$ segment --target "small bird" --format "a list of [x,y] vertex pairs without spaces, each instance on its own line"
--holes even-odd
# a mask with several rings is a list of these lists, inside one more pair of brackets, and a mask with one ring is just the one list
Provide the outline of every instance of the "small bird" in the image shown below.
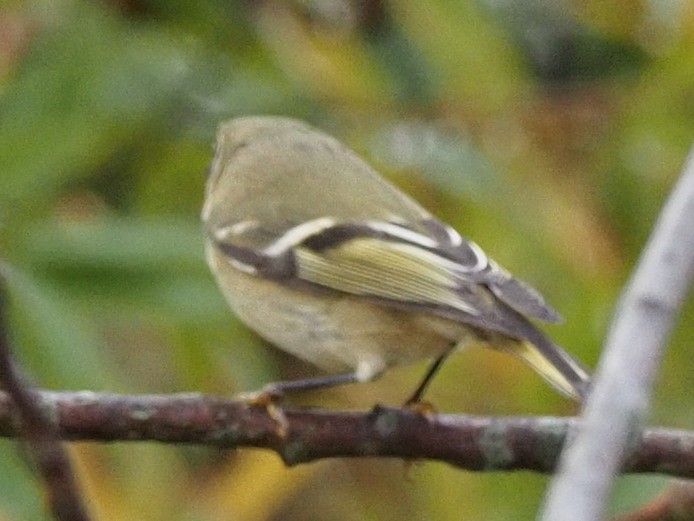
[[478,246],[435,217],[379,175],[369,164],[334,138],[302,122],[284,117],[250,116],[220,124],[202,212],[208,263],[232,310],[248,326],[272,344],[328,372],[327,376],[271,384],[265,388],[277,393],[374,380],[387,368],[429,358],[434,362],[408,402],[417,402],[449,352],[474,341],[519,357],[562,394],[579,401],[585,397],[590,381],[589,371],[530,322],[529,318],[555,323],[560,318],[538,292],[503,269]]

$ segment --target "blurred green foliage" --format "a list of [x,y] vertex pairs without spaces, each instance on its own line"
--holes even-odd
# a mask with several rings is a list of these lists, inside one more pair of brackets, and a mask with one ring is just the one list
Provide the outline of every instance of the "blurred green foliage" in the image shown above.
[[[615,302],[694,138],[694,2],[591,1],[569,10],[569,2],[324,0],[274,1],[188,0],[7,0],[0,5],[0,257],[11,295],[12,343],[23,366],[40,385],[52,388],[139,392],[200,391],[228,395],[307,370],[263,344],[230,315],[204,264],[198,214],[216,124],[237,114],[272,113],[304,118],[348,143],[423,204],[475,240],[512,271],[539,287],[565,316],[567,323],[548,332],[583,360],[594,364]],[[287,471],[273,455],[158,446],[78,444],[73,450],[89,499],[99,519],[238,520],[305,519],[533,519],[548,477],[525,473],[484,475],[460,472],[440,464],[406,465],[391,461],[325,462]],[[455,356],[434,384],[429,397],[441,410],[493,414],[571,414],[576,410],[516,362],[498,354],[472,350]],[[669,349],[654,398],[652,421],[693,429],[690,343],[694,332],[694,305],[689,302]],[[13,441],[0,442],[0,519],[44,519],[39,492]],[[366,408],[377,402],[398,403],[413,389],[423,365],[393,371],[377,383],[310,395],[306,402]],[[662,478],[624,478],[614,500],[615,511],[635,506],[662,488]]]

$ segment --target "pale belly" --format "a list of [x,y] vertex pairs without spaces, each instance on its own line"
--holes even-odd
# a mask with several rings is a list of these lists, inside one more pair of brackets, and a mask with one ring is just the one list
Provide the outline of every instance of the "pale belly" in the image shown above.
[[[248,326],[274,345],[329,372],[355,371],[360,380],[369,380],[388,367],[441,355],[464,336],[466,328],[452,320],[431,315],[392,308],[347,295],[315,294],[310,292],[285,288],[281,295],[276,292],[276,283],[250,275],[227,265],[222,267],[222,285],[226,298],[236,315]],[[208,250],[208,258],[211,263],[227,262],[218,253]]]

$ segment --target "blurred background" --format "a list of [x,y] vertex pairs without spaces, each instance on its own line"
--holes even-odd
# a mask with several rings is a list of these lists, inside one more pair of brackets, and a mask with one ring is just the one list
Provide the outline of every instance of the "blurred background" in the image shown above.
[[[614,305],[694,138],[694,5],[693,1],[431,0],[424,1],[350,0],[243,1],[239,0],[0,0],[0,255],[11,293],[11,335],[18,359],[38,385],[53,389],[145,393],[196,391],[229,396],[279,378],[311,374],[312,370],[268,347],[234,319],[213,282],[203,258],[199,213],[216,125],[227,118],[248,114],[280,114],[304,119],[341,139],[440,217],[477,242],[506,267],[541,290],[566,319],[546,331],[591,367],[595,364]],[[90,504],[100,520],[270,520],[533,519],[549,478],[532,473],[467,473],[439,463],[406,464],[392,460],[327,461],[286,470],[273,453],[127,443],[109,445],[82,442],[71,446]],[[572,415],[577,409],[511,357],[472,348],[451,358],[426,396],[442,411],[477,414]],[[678,324],[657,382],[650,422],[692,429],[694,304],[691,298]],[[0,440],[0,520],[44,519],[40,491],[15,441]],[[296,401],[329,407],[367,409],[376,403],[399,404],[411,393],[426,364],[391,371],[379,382],[304,395]],[[611,512],[633,508],[661,490],[664,478],[623,477],[612,499]]]

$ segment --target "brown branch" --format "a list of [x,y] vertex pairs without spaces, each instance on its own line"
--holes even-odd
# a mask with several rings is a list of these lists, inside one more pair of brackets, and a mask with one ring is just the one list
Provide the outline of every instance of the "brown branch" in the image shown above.
[[[408,409],[378,407],[368,412],[351,412],[277,407],[273,415],[264,408],[241,401],[194,394],[148,395],[129,396],[86,392],[45,392],[40,393],[43,405],[50,410],[54,428],[61,438],[68,440],[123,441],[149,441],[202,444],[225,448],[258,447],[276,451],[289,466],[330,457],[354,457],[371,456],[438,460],[469,470],[483,471],[524,469],[547,473],[553,471],[568,429],[574,424],[574,419],[551,417],[479,417],[460,415],[423,415]],[[623,468],[625,472],[653,472],[694,479],[694,432],[670,429],[656,428],[646,430]],[[6,395],[0,394],[0,436],[12,437],[18,435],[11,402]],[[281,427],[277,420],[278,414],[285,419]]]
[[685,521],[694,519],[694,484],[688,481],[674,480],[663,492],[645,504],[633,511],[612,518],[611,521]]
[[44,410],[40,401],[41,397],[16,367],[10,350],[5,323],[5,306],[4,295],[0,291],[0,384],[7,391],[3,396],[6,408],[11,403],[14,410],[14,425],[15,435],[25,440],[25,448],[34,462],[46,487],[48,506],[55,519],[62,521],[87,521],[89,517],[83,503],[73,474],[69,457],[59,441],[56,425],[50,421]]

